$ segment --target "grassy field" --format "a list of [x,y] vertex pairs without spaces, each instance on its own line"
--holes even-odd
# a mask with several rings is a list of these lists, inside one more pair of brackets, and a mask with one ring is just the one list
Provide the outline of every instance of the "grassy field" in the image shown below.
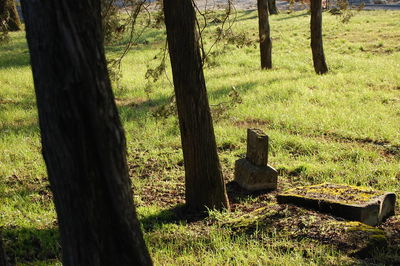
[[[246,147],[246,127],[262,128],[270,137],[270,164],[279,170],[279,191],[297,185],[334,182],[365,186],[400,193],[400,13],[395,11],[367,11],[355,12],[349,23],[342,23],[340,17],[324,13],[325,52],[330,72],[320,77],[314,73],[309,45],[309,15],[304,12],[271,16],[274,70],[259,71],[258,49],[253,45],[257,35],[256,11],[238,12],[233,31],[253,41],[242,47],[232,43],[225,46],[218,44],[205,71],[206,81],[213,112],[220,157],[227,184],[232,178],[234,161],[244,156]],[[165,40],[164,29],[152,29],[145,32],[138,43],[122,62],[122,79],[114,83],[114,90],[128,141],[129,165],[134,186],[135,200],[147,243],[154,261],[157,265],[318,265],[338,265],[372,263],[392,264],[400,262],[400,215],[396,216],[380,227],[386,233],[388,248],[370,251],[367,256],[352,253],[350,246],[359,239],[340,239],[341,226],[346,228],[345,223],[328,216],[294,207],[277,205],[274,192],[248,195],[230,183],[228,189],[232,207],[232,212],[211,212],[207,218],[181,212],[180,206],[184,201],[183,167],[177,118],[159,110],[168,110],[169,100],[173,92],[168,61],[167,74],[154,83],[145,78],[147,69],[157,67]],[[12,261],[19,265],[49,265],[60,264],[60,250],[55,212],[42,158],[33,85],[24,33],[11,33],[11,42],[0,47],[0,221],[7,252]],[[258,217],[261,211],[267,219],[242,231],[231,225],[244,217]],[[106,49],[110,58],[116,57],[123,48],[122,42]],[[219,24],[206,29],[206,45],[210,47],[212,36]]]

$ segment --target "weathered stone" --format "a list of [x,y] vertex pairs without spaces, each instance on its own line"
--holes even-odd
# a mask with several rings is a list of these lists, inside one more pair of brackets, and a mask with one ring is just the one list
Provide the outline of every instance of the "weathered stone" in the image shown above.
[[246,158],[252,163],[257,166],[267,166],[268,162],[268,136],[261,130],[260,129],[248,128],[247,131],[247,151]]
[[346,185],[324,183],[319,185],[298,187],[287,191],[277,196],[278,203],[289,203],[314,209],[353,221],[359,221],[368,225],[374,226],[380,223],[390,216],[394,215],[396,195],[392,193],[374,190],[369,188],[365,188]]
[[247,190],[252,191],[267,189],[276,189],[277,185],[277,177],[278,173],[273,167],[269,166],[258,166],[251,163],[247,159],[243,158],[236,161],[235,164],[235,180],[239,185]]

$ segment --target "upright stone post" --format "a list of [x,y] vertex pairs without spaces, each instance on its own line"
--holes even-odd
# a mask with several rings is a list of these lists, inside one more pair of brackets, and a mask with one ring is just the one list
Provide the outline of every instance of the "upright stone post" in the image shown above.
[[249,128],[247,131],[247,150],[246,159],[250,161],[253,164],[257,166],[267,166],[268,162],[268,143],[269,139],[267,135],[261,130],[259,129],[253,129]]
[[267,189],[277,189],[277,179],[278,173],[274,168],[268,165],[268,144],[269,138],[262,130],[250,128],[247,131],[247,151],[246,158],[240,159],[235,162],[235,181],[242,187],[247,190],[252,191]]

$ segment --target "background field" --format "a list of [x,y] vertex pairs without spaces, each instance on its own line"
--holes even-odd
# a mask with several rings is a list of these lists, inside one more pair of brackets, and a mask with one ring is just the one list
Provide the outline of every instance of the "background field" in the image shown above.
[[[325,51],[330,72],[321,76],[314,74],[309,46],[309,16],[305,11],[271,16],[274,70],[259,71],[258,49],[255,43],[257,36],[257,20],[255,11],[244,11],[237,14],[237,20],[232,29],[237,34],[243,33],[245,46],[232,43],[225,46],[218,44],[205,71],[208,91],[213,112],[217,142],[226,182],[231,182],[234,161],[245,155],[247,127],[259,127],[270,136],[270,164],[279,170],[280,178],[279,191],[296,185],[335,182],[366,186],[400,193],[400,17],[397,11],[367,11],[355,12],[349,23],[341,23],[342,17],[324,13],[324,29]],[[221,224],[264,205],[275,204],[273,194],[250,195],[233,193],[232,186],[228,187],[233,211],[220,213],[211,212],[208,218],[180,214],[178,206],[184,202],[183,164],[177,120],[169,103],[173,92],[168,61],[166,73],[156,83],[144,78],[147,70],[159,65],[165,40],[164,29],[151,29],[146,31],[122,63],[122,79],[114,83],[114,90],[127,137],[129,166],[134,186],[135,200],[151,254],[156,264],[214,265],[273,264],[277,265],[342,264],[355,264],[369,262],[393,263],[400,261],[400,242],[395,242],[389,250],[372,253],[370,258],[354,258],[338,247],[311,237],[292,237],[277,230],[266,233],[262,230],[237,234]],[[59,264],[60,250],[55,212],[42,158],[35,99],[27,47],[23,33],[11,34],[11,42],[0,47],[0,225],[3,229],[7,253],[15,263],[35,265]],[[122,51],[125,40],[107,48],[108,58],[114,58]],[[218,23],[206,30],[206,47],[213,42],[209,39],[220,25]],[[400,215],[389,222],[400,225]]]

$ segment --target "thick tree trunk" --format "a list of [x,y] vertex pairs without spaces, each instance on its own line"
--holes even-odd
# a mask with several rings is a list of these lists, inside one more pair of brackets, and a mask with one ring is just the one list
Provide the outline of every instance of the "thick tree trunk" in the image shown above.
[[0,236],[0,266],[6,266],[7,264],[6,256],[5,253],[2,240],[1,235]]
[[21,30],[21,24],[19,16],[17,11],[16,4],[14,0],[0,0],[0,23],[5,23],[6,26],[8,31],[17,31]]
[[311,20],[310,24],[311,34],[311,47],[312,51],[314,68],[317,74],[323,74],[329,71],[325,59],[323,47],[322,30],[322,0],[311,0]]
[[270,30],[268,10],[268,0],[257,0],[258,11],[259,29],[260,54],[261,62],[261,69],[272,69],[272,41],[270,35]]
[[278,9],[276,5],[276,0],[268,0],[268,6],[269,14],[274,15],[272,14],[277,14],[279,13]]
[[219,209],[228,208],[228,201],[216,147],[216,143],[203,72],[197,34],[195,27],[195,12],[191,0],[165,0],[164,5],[165,21],[166,25],[169,50],[172,68],[175,91],[179,120],[185,168],[186,198],[186,203],[189,208],[199,210],[205,210],[205,207]]
[[150,265],[151,261],[144,242],[133,204],[133,200],[126,159],[126,143],[107,72],[104,53],[99,0],[59,0],[53,1],[23,0],[22,5],[36,93],[42,141],[42,149],[53,194],[59,223],[63,256],[63,265]]

